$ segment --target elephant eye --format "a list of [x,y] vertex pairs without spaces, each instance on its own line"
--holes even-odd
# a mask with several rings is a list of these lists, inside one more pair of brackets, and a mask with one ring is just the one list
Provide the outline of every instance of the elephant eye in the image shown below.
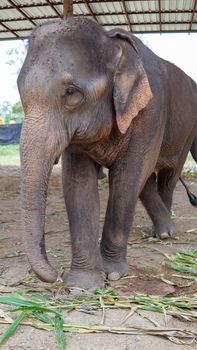
[[76,90],[74,87],[68,87],[66,90],[66,94],[70,96],[74,94]]
[[74,86],[67,86],[65,89],[64,97],[66,101],[66,105],[69,107],[74,107],[81,103],[84,97],[84,96],[82,92],[78,87]]

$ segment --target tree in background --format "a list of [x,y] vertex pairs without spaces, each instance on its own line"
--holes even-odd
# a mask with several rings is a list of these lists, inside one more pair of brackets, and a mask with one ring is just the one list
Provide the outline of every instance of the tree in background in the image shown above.
[[5,122],[6,124],[15,123],[22,123],[22,122],[24,118],[24,113],[23,108],[21,102],[22,101],[19,101],[13,105],[11,110],[10,112],[7,116]]
[[[6,55],[7,53],[7,59],[6,64],[9,65],[14,76],[14,81],[16,80],[15,76],[17,76],[20,70],[26,55],[27,49],[27,40],[23,40],[25,41],[20,41],[17,45],[7,50]],[[23,121],[24,115],[23,108],[21,102],[19,101],[12,105],[11,105],[9,101],[4,101],[0,106],[0,112],[1,124],[20,123]]]
[[12,107],[9,101],[4,101],[0,106],[0,117],[2,118],[3,122],[3,123],[7,123],[7,119],[9,116],[11,112],[12,108]]
[[6,63],[7,64],[10,66],[14,67],[16,73],[18,74],[21,68],[25,58],[27,52],[27,48],[28,44],[27,40],[22,40],[18,45],[18,46],[7,50],[7,53],[8,59]]
[[22,105],[20,101],[19,101],[12,106],[11,105],[8,101],[5,101],[0,107],[0,115],[3,121],[3,124],[17,123],[21,123],[23,121],[24,117],[24,113]]
[[13,121],[16,123],[22,123],[24,118],[24,113],[23,108],[21,102],[22,101],[19,101],[13,105],[12,108],[11,112],[9,116],[9,124],[12,120]]

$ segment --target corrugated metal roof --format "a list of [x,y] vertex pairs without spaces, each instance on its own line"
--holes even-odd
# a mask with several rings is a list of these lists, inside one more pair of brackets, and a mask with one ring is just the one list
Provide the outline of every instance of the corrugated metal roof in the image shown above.
[[9,5],[9,4],[8,0],[2,0],[1,2],[1,6],[5,6]]
[[[107,29],[112,29],[118,26],[124,29],[135,33],[156,32],[197,32],[197,0],[148,0],[150,1],[140,0],[127,1],[125,0],[116,0],[112,1],[108,0],[73,0],[73,10],[75,15],[80,16],[84,15],[95,20]],[[0,40],[11,39],[22,39],[28,37],[33,27],[51,18],[55,19],[63,16],[63,1],[55,0],[0,0]]]

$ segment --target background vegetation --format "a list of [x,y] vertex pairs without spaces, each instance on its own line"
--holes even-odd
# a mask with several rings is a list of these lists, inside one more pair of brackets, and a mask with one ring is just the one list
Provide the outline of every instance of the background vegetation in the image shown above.
[[7,146],[0,146],[0,166],[9,165],[15,166],[19,166],[20,164],[19,149],[19,145],[9,145]]
[[[18,166],[20,165],[19,146],[20,145],[11,145],[7,146],[0,146],[0,166],[5,165]],[[197,177],[197,165],[190,154],[189,154],[186,162],[184,168],[184,172],[186,176],[190,177],[191,174],[193,179],[193,177]]]
[[13,121],[16,123],[20,123],[23,121],[24,117],[24,113],[22,105],[20,101],[19,101],[12,105],[7,101],[5,101],[0,107],[0,115],[1,123],[7,125],[11,122],[9,121]]

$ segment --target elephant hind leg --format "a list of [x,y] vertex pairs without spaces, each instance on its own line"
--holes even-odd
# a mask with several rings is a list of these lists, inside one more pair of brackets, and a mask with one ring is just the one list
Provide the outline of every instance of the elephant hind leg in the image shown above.
[[193,155],[195,158],[195,153],[193,152],[197,152],[197,149],[194,149],[197,147],[197,143],[195,144],[197,140],[197,138],[195,138],[191,147],[191,138],[187,139],[189,140],[185,145],[182,152],[177,160],[176,164],[174,164],[174,167],[170,168],[164,168],[159,171],[158,176],[158,191],[160,195],[163,202],[169,211],[170,213],[171,209],[173,196],[173,192],[178,181],[181,175],[182,169],[184,165],[187,156],[189,152],[190,148],[192,149]]
[[156,175],[152,174],[147,181],[140,195],[140,199],[142,202],[153,223],[153,236],[161,239],[165,239],[171,237],[175,232],[175,226],[172,220],[171,221],[170,213],[164,204],[158,192],[158,190],[156,180]]
[[177,182],[179,178],[180,173],[175,173],[174,169],[163,169],[159,171],[158,176],[158,192],[162,200],[169,212],[171,212],[172,203],[173,197],[173,193]]
[[192,156],[197,163],[197,134],[196,132],[196,136],[195,136],[192,144],[191,151]]

